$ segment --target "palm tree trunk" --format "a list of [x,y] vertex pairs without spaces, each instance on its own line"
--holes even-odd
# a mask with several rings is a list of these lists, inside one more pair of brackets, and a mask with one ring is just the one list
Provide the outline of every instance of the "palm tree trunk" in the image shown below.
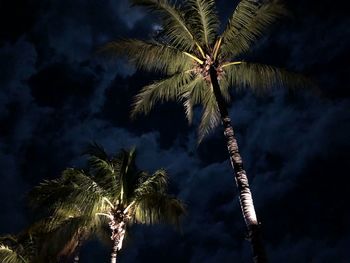
[[111,263],[116,263],[117,261],[117,256],[119,251],[121,250],[123,242],[125,235],[126,227],[126,223],[122,221],[123,222],[118,223],[114,220],[110,222],[110,227],[112,231],[112,235],[111,238],[113,242],[112,250],[111,255]]
[[246,172],[243,167],[243,163],[235,136],[228,113],[225,101],[221,93],[216,70],[213,65],[210,68],[210,76],[213,89],[220,113],[227,145],[231,163],[234,173],[236,183],[239,193],[239,199],[243,215],[248,231],[253,253],[254,262],[259,263],[266,263],[267,259],[262,241],[260,230],[260,226],[256,216],[255,210]]
[[117,261],[118,246],[118,242],[119,243],[117,239],[114,239],[113,242],[113,244],[111,256],[111,263],[116,263]]
[[79,238],[77,247],[76,248],[74,252],[74,256],[73,261],[74,263],[78,263],[80,259],[80,249],[81,251],[82,242],[81,238]]
[[74,251],[74,256],[73,261],[74,263],[78,263],[80,260],[80,253],[82,246],[82,245],[84,241],[84,228],[80,228],[78,234],[78,240],[77,245]]

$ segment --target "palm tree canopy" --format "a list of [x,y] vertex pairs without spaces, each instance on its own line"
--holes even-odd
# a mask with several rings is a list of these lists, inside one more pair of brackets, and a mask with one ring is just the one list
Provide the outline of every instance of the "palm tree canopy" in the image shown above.
[[103,47],[102,51],[118,56],[124,56],[139,69],[164,73],[166,77],[145,87],[136,95],[132,111],[132,116],[141,113],[149,113],[156,103],[172,100],[181,101],[184,106],[187,119],[191,124],[193,113],[193,107],[199,104],[203,106],[203,111],[201,123],[199,127],[199,140],[217,126],[220,120],[218,107],[214,96],[209,74],[209,70],[212,65],[215,67],[220,85],[222,95],[228,102],[230,98],[230,88],[249,88],[256,92],[262,92],[273,87],[279,86],[297,87],[311,85],[308,80],[300,76],[275,67],[245,62],[238,58],[248,52],[257,39],[263,35],[266,31],[277,19],[286,14],[286,10],[279,0],[264,1],[248,0],[242,0],[237,6],[223,32],[219,32],[219,21],[215,6],[215,0],[193,0],[183,1],[183,4],[174,4],[168,0],[130,0],[133,5],[142,6],[159,15],[161,19],[161,30],[155,38],[147,41],[134,39],[122,39],[109,43]]
[[47,234],[53,242],[49,242],[47,248],[51,250],[49,254],[71,255],[77,246],[80,238],[85,239],[93,234],[103,237],[105,229],[104,227],[108,222],[107,218],[100,215],[109,215],[112,208],[121,207],[124,211],[128,209],[129,223],[139,223],[143,224],[166,223],[178,224],[180,218],[184,213],[184,206],[179,200],[167,194],[168,179],[165,170],[158,170],[152,174],[139,170],[135,163],[136,154],[135,150],[123,150],[117,155],[110,158],[101,146],[92,143],[86,152],[88,159],[88,169],[84,170],[73,168],[65,169],[60,179],[46,180],[32,190],[30,194],[30,201],[35,210],[46,209],[48,217],[44,221],[43,232]]

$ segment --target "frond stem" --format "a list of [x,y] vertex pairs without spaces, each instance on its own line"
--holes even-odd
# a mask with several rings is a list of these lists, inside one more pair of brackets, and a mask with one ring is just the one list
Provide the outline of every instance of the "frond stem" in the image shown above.
[[107,202],[113,209],[115,208],[113,204],[107,199],[109,198],[103,197],[103,201]]
[[200,45],[199,45],[197,41],[195,41],[195,43],[201,54],[203,58],[206,58],[205,54],[203,50]]
[[135,204],[135,201],[133,201],[124,209],[123,213],[126,214],[131,207]]
[[233,65],[238,65],[244,63],[243,61],[235,61],[237,62],[232,62],[224,64],[221,66],[222,68]]
[[189,53],[185,52],[183,52],[185,55],[193,59],[198,62],[198,63],[202,65],[203,63],[204,65],[204,61],[193,55]]
[[214,52],[214,56],[213,57],[214,61],[216,60],[218,53],[219,50],[221,46],[222,38],[223,37],[219,37],[219,38],[216,42],[214,47],[214,51],[212,52]]
[[113,219],[113,216],[109,214],[103,213],[96,213],[96,215],[101,216],[105,216],[111,220]]

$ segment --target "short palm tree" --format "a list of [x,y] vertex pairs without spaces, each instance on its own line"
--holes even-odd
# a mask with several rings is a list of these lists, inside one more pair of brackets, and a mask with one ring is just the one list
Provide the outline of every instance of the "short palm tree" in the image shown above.
[[[75,244],[70,246],[71,249],[65,248],[66,251],[73,252],[78,245],[90,235],[104,229],[108,224],[111,235],[112,244],[111,262],[116,263],[118,253],[122,247],[128,225],[135,223],[145,224],[168,223],[179,224],[179,219],[184,213],[184,208],[181,202],[167,194],[167,176],[165,170],[158,170],[152,174],[139,170],[135,163],[135,150],[128,151],[122,150],[119,155],[110,158],[100,146],[92,145],[88,152],[89,167],[87,171],[76,169],[66,169],[60,179],[46,181],[34,189],[31,194],[33,202],[46,203],[50,200],[55,200],[51,206],[53,211],[52,222],[65,222],[61,218],[75,219],[77,223],[71,224],[69,232],[65,223],[62,224],[64,232],[68,233],[68,239],[63,238],[67,244]],[[84,233],[83,237],[78,233]]]
[[199,131],[199,141],[221,122],[223,126],[229,154],[239,192],[239,198],[244,219],[248,229],[255,260],[259,262],[267,261],[264,254],[259,232],[259,226],[247,177],[227,108],[227,103],[231,98],[230,88],[236,89],[249,88],[256,92],[261,92],[273,87],[286,85],[292,87],[308,83],[304,79],[295,74],[271,66],[243,61],[241,57],[251,48],[253,44],[266,30],[278,18],[286,13],[284,8],[279,1],[274,0],[268,1],[244,0],[240,1],[223,32],[219,34],[219,23],[214,0],[192,0],[184,1],[180,4],[173,4],[167,0],[130,0],[134,5],[143,6],[160,15],[161,19],[160,30],[152,40],[125,39],[119,40],[107,44],[102,51],[119,56],[126,56],[138,69],[163,73],[166,77],[143,88],[136,96],[132,111],[132,117],[139,113],[148,114],[156,103],[174,100],[183,102],[188,122],[192,123],[193,107],[199,104],[203,106],[203,111]]

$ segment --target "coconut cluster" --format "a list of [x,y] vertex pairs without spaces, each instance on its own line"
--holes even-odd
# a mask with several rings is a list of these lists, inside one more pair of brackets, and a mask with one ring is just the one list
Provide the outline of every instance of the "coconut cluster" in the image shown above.
[[215,62],[211,56],[207,55],[206,54],[206,58],[203,64],[196,62],[195,72],[198,74],[202,75],[204,79],[208,82],[210,82],[211,81],[210,76],[210,69],[213,65],[216,70],[218,79],[219,81],[222,77],[224,73],[224,72],[221,66],[221,63],[215,63]]

